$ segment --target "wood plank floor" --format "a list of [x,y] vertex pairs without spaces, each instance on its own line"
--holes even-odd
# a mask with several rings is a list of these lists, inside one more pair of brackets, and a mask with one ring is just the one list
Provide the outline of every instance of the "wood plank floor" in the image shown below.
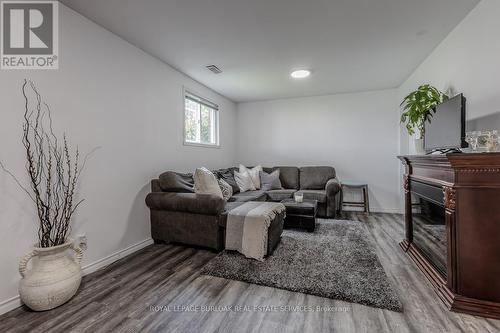
[[[216,255],[212,251],[169,245],[152,245],[84,278],[81,288],[76,297],[66,304],[54,310],[40,313],[32,312],[23,307],[0,316],[0,332],[399,332],[479,332],[500,332],[500,321],[448,312],[439,301],[421,272],[401,250],[398,245],[403,236],[402,215],[373,213],[369,216],[345,212],[345,218],[364,222],[376,246],[379,258],[404,307],[404,312],[400,313],[308,295],[218,278],[198,275],[200,268]],[[279,307],[283,306],[322,307],[323,311],[276,311],[272,308],[261,308],[257,311],[250,310],[255,306]],[[217,307],[217,311],[194,311],[196,306]],[[244,307],[238,311],[234,311],[236,306]],[[232,311],[224,311],[232,305]]]

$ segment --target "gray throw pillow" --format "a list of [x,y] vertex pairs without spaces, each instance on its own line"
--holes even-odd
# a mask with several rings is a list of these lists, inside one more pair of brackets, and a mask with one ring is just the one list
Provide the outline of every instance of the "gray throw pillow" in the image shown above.
[[282,187],[280,179],[280,170],[278,169],[271,173],[270,174],[262,171],[258,174],[260,174],[261,185],[261,189],[265,191],[282,189]]
[[239,188],[235,180],[234,175],[234,169],[232,168],[229,168],[225,169],[221,169],[217,170],[217,178],[222,179],[232,187],[233,193],[233,194],[239,192]]

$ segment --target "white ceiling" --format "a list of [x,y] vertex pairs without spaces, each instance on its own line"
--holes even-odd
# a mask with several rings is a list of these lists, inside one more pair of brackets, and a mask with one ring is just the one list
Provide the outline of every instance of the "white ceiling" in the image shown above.
[[[65,4],[133,44],[232,100],[238,102],[393,88],[399,86],[480,0],[163,0],[61,0]],[[289,76],[290,70],[299,68],[312,69],[312,76],[303,80],[292,80]],[[213,63],[224,71],[217,76],[204,67]]]

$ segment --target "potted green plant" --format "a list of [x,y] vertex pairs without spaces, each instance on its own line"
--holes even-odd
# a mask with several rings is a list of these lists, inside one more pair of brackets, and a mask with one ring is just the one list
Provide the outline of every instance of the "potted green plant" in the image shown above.
[[430,123],[435,111],[434,107],[449,98],[446,94],[440,91],[436,88],[428,84],[417,87],[419,88],[412,92],[404,98],[400,106],[404,109],[401,115],[401,123],[403,123],[408,131],[409,135],[414,135],[417,128],[419,136],[415,140],[415,146],[417,154],[421,154],[425,153],[424,148],[423,141],[425,133],[425,123],[428,122]]

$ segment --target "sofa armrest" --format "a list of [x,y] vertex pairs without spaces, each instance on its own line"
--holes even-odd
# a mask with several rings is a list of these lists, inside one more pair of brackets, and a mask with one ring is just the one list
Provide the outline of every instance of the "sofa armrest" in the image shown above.
[[220,215],[224,210],[225,206],[225,202],[222,198],[212,195],[205,194],[185,193],[159,192],[148,193],[146,199],[146,203],[149,208],[153,210],[178,211],[197,214],[212,215]]
[[334,196],[338,193],[339,193],[341,189],[341,185],[339,180],[336,178],[331,178],[326,184],[325,188],[327,196]]

